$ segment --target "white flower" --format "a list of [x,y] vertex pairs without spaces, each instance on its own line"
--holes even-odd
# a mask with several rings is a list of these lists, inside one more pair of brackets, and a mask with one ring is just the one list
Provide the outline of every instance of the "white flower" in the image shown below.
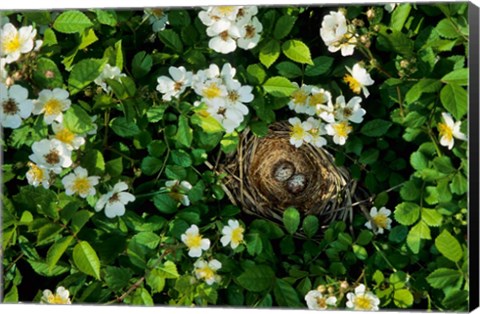
[[241,7],[239,6],[213,6],[207,7],[205,11],[200,11],[198,15],[202,23],[207,26],[220,31],[228,29],[230,25],[234,22]]
[[21,54],[30,52],[34,47],[34,39],[36,35],[36,30],[31,26],[23,26],[18,31],[12,23],[8,23],[4,25],[0,31],[0,57],[5,57],[7,63],[11,63],[18,60]]
[[256,47],[261,37],[260,35],[263,30],[263,26],[255,16],[250,22],[240,27],[240,38],[238,38],[237,43],[239,47],[245,50],[248,50]]
[[[304,112],[307,114],[312,116],[319,113],[324,108],[323,112],[326,112],[328,107],[331,102],[331,93],[321,88],[315,87],[310,88],[310,95],[308,99],[307,105]],[[328,119],[331,117],[325,114],[325,118]]]
[[85,138],[71,131],[66,127],[62,124],[55,122],[52,123],[52,127],[54,134],[54,138],[55,138],[64,143],[69,150],[76,150],[85,143]]
[[343,145],[345,144],[348,137],[348,134],[352,131],[352,127],[348,124],[348,121],[342,121],[340,122],[332,123],[325,126],[325,129],[328,135],[333,136],[333,142],[339,145]]
[[211,285],[216,282],[218,283],[219,282],[221,278],[216,273],[216,271],[220,269],[222,265],[218,260],[214,259],[213,259],[207,263],[206,261],[199,259],[194,264],[195,270],[195,274],[197,279],[203,279],[209,285]]
[[117,67],[115,66],[112,67],[110,64],[105,64],[101,74],[94,80],[94,83],[102,87],[102,89],[106,92],[110,92],[111,88],[107,85],[105,81],[106,79],[110,79],[120,81],[120,78],[126,76],[126,74],[120,72],[122,71]]
[[310,93],[312,89],[312,86],[306,85],[299,86],[297,82],[293,82],[293,84],[297,89],[292,93],[290,97],[291,97],[290,101],[288,104],[289,108],[294,111],[298,113],[305,113],[307,104],[309,100]]
[[308,143],[311,142],[312,138],[311,134],[307,131],[309,131],[312,129],[312,125],[308,122],[307,121],[303,122],[301,122],[299,118],[295,117],[291,118],[287,121],[293,126],[291,126],[290,137],[290,143],[296,147],[300,147],[304,142]]
[[347,26],[346,17],[340,12],[335,12],[331,11],[329,15],[325,16],[322,22],[322,26],[320,30],[320,35],[325,44],[327,45],[330,52],[334,52],[341,50],[342,56],[352,55],[357,41],[355,30],[353,25]]
[[147,17],[149,22],[152,26],[152,31],[156,33],[161,31],[165,29],[165,28],[168,23],[168,14],[167,14],[161,9],[145,9],[144,12],[144,18]]
[[439,132],[440,138],[440,144],[443,146],[447,146],[450,151],[453,147],[454,143],[454,138],[461,140],[467,140],[466,135],[460,131],[461,121],[455,122],[449,113],[443,112],[442,114],[443,122],[438,123],[437,127]]
[[5,128],[10,128],[14,129],[19,127],[24,119],[28,118],[31,114],[33,109],[33,101],[28,99],[28,90],[20,85],[13,85],[8,88],[2,83],[0,83],[0,102],[1,106],[0,117],[0,124]]
[[191,257],[200,257],[202,254],[202,250],[205,251],[210,248],[210,239],[203,239],[199,233],[199,229],[196,225],[192,224],[181,237],[182,242],[187,246],[189,250],[188,255]]
[[222,230],[222,235],[223,235],[220,240],[223,246],[226,247],[229,243],[232,249],[233,249],[237,248],[239,244],[243,242],[243,238],[244,228],[240,226],[238,221],[236,220],[228,220],[228,226],[224,226]]
[[209,47],[215,51],[223,54],[227,54],[234,51],[237,46],[236,38],[237,40],[241,35],[239,27],[235,24],[231,24],[227,29],[219,32],[219,29],[211,28],[207,28],[207,36],[212,37],[209,42]]
[[50,171],[44,167],[40,167],[35,164],[32,162],[28,162],[29,169],[26,174],[27,179],[29,184],[35,187],[39,186],[41,184],[47,190],[50,186]]
[[61,286],[56,289],[56,293],[54,294],[49,290],[47,289],[43,291],[43,294],[41,299],[41,303],[54,304],[71,304],[71,301],[69,297],[69,291],[63,287]]
[[307,121],[312,127],[309,131],[310,134],[312,138],[311,139],[311,144],[319,148],[325,146],[327,143],[327,141],[322,135],[326,134],[323,123],[320,122],[322,121],[317,120],[312,117],[308,117]]
[[344,96],[338,96],[336,100],[335,107],[335,118],[341,121],[350,121],[356,123],[361,123],[366,112],[361,106],[360,104],[362,100],[360,97],[356,96],[351,99],[348,103],[345,103],[345,99]]
[[347,308],[364,311],[378,311],[380,302],[379,298],[371,292],[366,292],[366,287],[362,284],[361,284],[355,288],[355,293],[350,292],[346,295],[348,300],[346,304]]
[[88,176],[87,170],[79,166],[80,167],[75,168],[74,172],[67,175],[62,179],[62,183],[66,190],[66,194],[69,195],[78,194],[80,197],[85,198],[88,196],[92,196],[96,194],[96,189],[93,187],[99,183],[99,176]]
[[365,225],[368,229],[373,229],[372,225],[372,221],[376,228],[376,234],[383,234],[385,229],[390,230],[392,221],[389,217],[391,213],[392,212],[388,209],[382,206],[378,211],[376,207],[372,207],[370,213],[371,220],[368,221]]
[[58,88],[51,90],[42,90],[39,94],[38,99],[34,101],[33,115],[34,114],[38,115],[44,113],[44,120],[46,124],[52,124],[52,121],[63,122],[63,112],[70,108],[71,104],[68,91]]
[[214,79],[209,79],[202,83],[196,85],[196,92],[203,97],[203,101],[209,105],[214,103],[223,102],[228,93],[227,89],[223,82],[220,78],[212,78]]
[[250,22],[250,21],[258,12],[258,7],[256,6],[240,6],[236,16],[236,20],[235,20],[238,25],[244,25]]
[[69,168],[72,164],[71,151],[67,149],[63,143],[56,139],[43,139],[43,140],[36,142],[32,144],[32,148],[33,154],[29,156],[29,159],[35,163],[40,167],[45,168],[52,171],[58,175],[62,170],[62,168]]
[[395,8],[397,4],[398,3],[389,3],[385,4],[384,8],[387,12],[391,13]]
[[316,310],[324,310],[328,308],[328,305],[332,307],[336,306],[337,298],[334,296],[325,297],[320,291],[316,290],[310,290],[305,297],[305,300],[309,309]]
[[170,180],[165,183],[165,186],[170,189],[170,191],[169,195],[174,199],[180,202],[185,206],[189,206],[190,205],[190,201],[186,193],[192,189],[192,185],[188,182],[186,181]]
[[363,91],[363,93],[366,98],[369,96],[369,92],[366,86],[371,86],[375,82],[371,78],[370,74],[357,62],[352,69],[346,66],[346,68],[350,74],[346,74],[344,77],[344,82],[348,83],[349,87],[354,93],[359,94]]
[[171,101],[172,97],[177,98],[184,92],[186,88],[191,86],[192,80],[192,72],[187,71],[183,66],[177,68],[173,66],[169,68],[169,73],[172,78],[166,76],[162,76],[157,79],[158,84],[156,89],[163,94],[162,99],[166,101]]
[[113,188],[113,189],[106,194],[102,195],[94,207],[97,212],[105,208],[105,215],[109,218],[113,218],[117,216],[123,216],[125,212],[125,206],[126,204],[135,200],[135,196],[127,192],[122,192],[128,189],[128,185],[124,182],[118,182]]

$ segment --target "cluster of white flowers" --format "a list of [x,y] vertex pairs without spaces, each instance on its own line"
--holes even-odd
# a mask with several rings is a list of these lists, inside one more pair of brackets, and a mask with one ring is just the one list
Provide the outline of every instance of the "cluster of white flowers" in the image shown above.
[[108,79],[120,81],[120,77],[125,77],[127,75],[123,73],[122,74],[120,69],[116,66],[112,66],[108,63],[103,67],[102,72],[94,81],[94,83],[101,87],[107,93],[111,91],[111,89],[104,80]]
[[256,6],[215,6],[211,7],[205,7],[203,11],[200,11],[198,16],[204,25],[207,26],[206,31],[207,35],[211,38],[209,42],[209,47],[217,52],[224,54],[230,53],[236,50],[237,46],[243,49],[248,50],[254,48],[259,42],[263,26],[255,15],[257,14],[258,10]]
[[[346,294],[347,300],[346,305],[348,309],[364,311],[378,311],[380,302],[379,298],[374,294],[366,289],[365,285],[361,284],[354,289],[354,292],[350,292]],[[322,310],[336,308],[338,300],[336,296],[335,288],[331,286],[327,288],[325,285],[319,285],[316,290],[312,290],[307,293],[304,298],[309,309],[314,310]],[[349,286],[348,282],[344,281],[340,283],[339,291],[337,291],[342,299]]]
[[442,114],[443,122],[438,123],[437,127],[439,132],[440,138],[440,145],[445,146],[450,150],[453,148],[454,142],[454,138],[465,141],[468,139],[465,134],[461,132],[460,128],[461,126],[461,121],[455,122],[452,117],[449,113],[443,112]]
[[347,24],[347,20],[342,10],[337,12],[331,11],[330,14],[324,17],[320,30],[320,35],[325,44],[330,52],[336,52],[340,49],[342,56],[347,56],[352,55],[358,40],[354,24]]
[[56,293],[52,293],[52,291],[48,289],[44,290],[42,295],[41,302],[41,303],[48,304],[71,304],[70,295],[69,291],[60,285],[56,290]]
[[305,299],[306,302],[309,309],[316,310],[324,310],[330,307],[335,307],[337,302],[337,298],[334,296],[329,296],[325,295],[321,292],[318,290],[311,290],[306,294]]
[[10,23],[5,23],[0,30],[0,58],[4,60],[3,62],[8,64],[12,63],[16,61],[20,58],[21,54],[25,54],[30,52],[35,49],[36,50],[40,49],[43,42],[40,40],[34,41],[37,33],[36,29],[33,28],[33,26],[24,26],[17,30],[17,29],[14,25]]
[[157,90],[163,94],[162,99],[169,102],[172,98],[179,98],[181,94],[185,92],[186,88],[191,87],[197,95],[201,97],[201,100],[196,102],[195,105],[205,104],[207,106],[206,113],[216,119],[223,127],[227,133],[233,132],[243,121],[245,116],[249,113],[249,109],[245,104],[251,102],[254,97],[252,93],[253,87],[246,85],[242,85],[239,81],[235,79],[236,69],[232,67],[229,63],[223,65],[221,70],[216,64],[211,64],[208,69],[201,70],[194,74],[188,71],[183,67],[170,67],[169,72],[172,78],[165,76],[160,76],[157,80]]
[[[191,257],[200,257],[194,264],[195,269],[194,272],[197,279],[203,279],[209,286],[215,282],[219,282],[221,278],[215,272],[220,269],[222,265],[218,260],[212,259],[208,262],[201,258],[203,251],[206,251],[210,249],[211,242],[209,239],[203,238],[199,231],[198,225],[192,224],[181,237],[182,242],[186,245],[189,250],[187,254]],[[243,235],[245,230],[237,220],[229,220],[227,226],[222,227],[222,236],[220,241],[224,247],[230,246],[232,249],[236,249],[240,244],[244,242]]]

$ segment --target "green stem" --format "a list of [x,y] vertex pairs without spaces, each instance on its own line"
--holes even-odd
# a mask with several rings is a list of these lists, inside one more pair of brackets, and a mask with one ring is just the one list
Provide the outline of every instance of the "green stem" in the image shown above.
[[377,251],[380,255],[392,269],[395,273],[397,271],[396,269],[387,258],[385,255],[380,249],[375,242],[372,242],[373,245]]

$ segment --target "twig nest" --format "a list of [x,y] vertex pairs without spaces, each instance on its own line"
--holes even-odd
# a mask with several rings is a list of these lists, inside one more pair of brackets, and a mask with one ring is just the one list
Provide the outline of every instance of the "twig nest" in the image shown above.
[[236,153],[227,156],[225,162],[220,168],[228,173],[224,186],[228,196],[233,203],[239,206],[247,213],[263,217],[281,223],[284,210],[289,207],[295,207],[303,216],[312,215],[319,217],[322,224],[326,227],[330,221],[337,218],[344,219],[352,208],[351,201],[356,184],[350,177],[346,169],[336,166],[332,155],[324,149],[305,144],[298,148],[290,144],[290,131],[289,124],[284,122],[278,122],[271,125],[267,136],[259,138],[252,134],[247,128],[242,135]]

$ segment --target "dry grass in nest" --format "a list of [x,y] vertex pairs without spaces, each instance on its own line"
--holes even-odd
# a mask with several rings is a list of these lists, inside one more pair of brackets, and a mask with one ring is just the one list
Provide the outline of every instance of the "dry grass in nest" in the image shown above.
[[[281,224],[284,210],[289,207],[296,207],[303,216],[310,215],[318,216],[322,230],[333,220],[345,220],[353,215],[353,207],[359,205],[368,218],[368,212],[363,201],[358,201],[357,194],[364,191],[358,191],[356,181],[352,180],[346,169],[335,165],[333,156],[324,149],[305,144],[298,148],[290,144],[289,124],[285,122],[278,122],[271,125],[268,135],[262,138],[257,137],[246,129],[241,136],[237,152],[227,157],[222,170],[228,173],[225,183],[225,190],[231,201],[247,213],[269,219]],[[297,236],[303,237],[303,233],[299,232]]]

